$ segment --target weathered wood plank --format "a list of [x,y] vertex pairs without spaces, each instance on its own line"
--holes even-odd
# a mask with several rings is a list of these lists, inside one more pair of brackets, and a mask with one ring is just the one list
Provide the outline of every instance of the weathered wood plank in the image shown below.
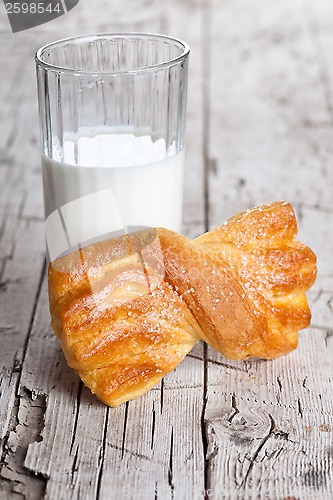
[[[188,420],[195,423],[196,441],[200,443],[201,427],[197,419],[201,412],[202,372],[192,364],[197,360],[188,360],[189,364],[176,370],[173,378],[167,377],[162,391],[158,388],[138,400],[114,409],[106,409],[87,389],[78,387],[78,379],[67,366],[57,342],[48,324],[46,282],[44,282],[32,332],[30,336],[22,374],[25,389],[31,394],[43,396],[46,402],[45,427],[40,433],[41,440],[30,444],[24,464],[26,468],[47,478],[46,498],[79,498],[84,490],[88,498],[120,498],[129,492],[134,497],[139,492],[146,491],[147,498],[155,496],[155,484],[161,498],[171,498],[171,488],[175,491],[182,491],[185,471],[193,484],[191,488],[196,492],[201,491],[202,481],[200,474],[196,473],[198,458],[193,449],[193,433],[184,433],[183,424],[184,420],[179,413],[179,406],[188,415]],[[170,474],[170,451],[171,435],[174,443],[172,469]]]
[[[221,362],[219,358],[209,364],[209,396],[206,413],[209,442],[208,454],[209,462],[209,486],[219,497],[236,498],[284,498],[289,496],[299,498],[328,498],[332,491],[331,434],[333,428],[331,386],[330,345],[325,345],[326,331],[312,329],[301,334],[299,349],[287,357],[270,362],[261,361],[242,363]],[[214,388],[214,381],[223,380],[223,386],[218,382]]]
[[333,38],[331,26],[333,21],[332,12],[328,1],[322,0],[315,1],[313,0],[307,0],[304,4],[304,10],[307,18],[308,28],[317,57],[320,65],[320,76],[322,84],[322,89],[328,110],[330,115],[331,123],[333,123],[333,92],[332,88],[333,76],[333,64],[331,55],[333,48]]
[[[8,48],[0,74],[3,103],[1,120],[0,207],[6,207],[6,229],[2,232],[0,264],[0,307],[1,329],[12,328],[18,334],[5,333],[0,358],[4,368],[0,384],[0,416],[3,440],[0,492],[15,498],[89,498],[201,498],[204,487],[209,498],[301,498],[307,500],[332,496],[332,420],[333,278],[331,261],[333,216],[331,159],[333,151],[330,99],[332,24],[327,0],[287,0],[274,4],[259,0],[226,2],[191,0],[183,1],[132,0],[127,2],[98,0],[98,9],[92,13],[89,1],[83,0],[65,17],[25,33],[1,35]],[[300,237],[314,248],[319,257],[317,285],[309,295],[313,310],[313,327],[300,335],[300,348],[288,357],[271,362],[232,363],[199,344],[177,369],[145,397],[116,409],[107,409],[94,398],[68,367],[49,325],[45,275],[42,290],[40,284],[43,262],[42,206],[34,77],[33,54],[37,47],[51,40],[77,33],[115,30],[159,31],[183,38],[192,46],[187,131],[187,172],[185,181],[184,232],[191,238],[240,209],[277,198],[288,198],[295,205],[300,225]],[[207,433],[207,443],[202,433],[202,422]],[[0,11],[0,23],[8,22]],[[206,478],[204,455],[207,451]]]
[[[159,390],[153,390],[143,397],[128,404],[125,411],[124,422],[127,415],[126,434],[123,426],[119,425],[119,420],[113,421],[114,410],[110,410],[106,438],[105,462],[114,464],[106,467],[102,477],[101,490],[101,498],[108,498],[108,492],[112,491],[114,498],[129,496],[134,499],[143,495],[148,498],[155,498],[155,494],[160,498],[182,498],[189,492],[193,492],[193,497],[199,497],[203,487],[202,455],[198,455],[198,444],[201,440],[201,428],[200,421],[202,398],[202,378],[201,361],[187,359],[176,371],[174,377],[165,378],[162,397]],[[184,419],[189,429],[184,429]],[[192,367],[192,378],[188,374]],[[138,419],[138,415],[146,416]],[[123,409],[116,410],[123,413]],[[198,366],[191,362],[196,361]],[[175,379],[178,374],[179,380]]]
[[275,199],[288,199],[295,205],[300,227],[300,237],[314,248],[318,256],[318,280],[311,294],[314,328],[301,333],[299,349],[286,357],[271,362],[257,361],[241,363],[227,361],[208,349],[208,397],[205,414],[208,444],[208,473],[207,484],[216,498],[268,498],[272,499],[293,498],[311,499],[328,498],[333,494],[332,459],[332,354],[331,333],[333,325],[331,248],[333,244],[332,191],[333,178],[330,167],[332,152],[332,124],[323,86],[321,62],[309,31],[309,18],[305,11],[305,2],[280,2],[274,5],[260,0],[246,2],[242,0],[222,4],[213,0],[209,31],[212,42],[210,64],[210,119],[209,154],[212,167],[209,179],[209,221],[212,226],[218,224],[221,217]]
[[[26,494],[31,490],[31,478],[27,471],[25,477],[19,476],[25,469],[38,476],[36,498],[44,487],[46,498],[111,498],[119,498],[128,492],[132,498],[145,492],[146,498],[162,498],[181,497],[190,491],[199,497],[204,486],[204,475],[201,421],[203,394],[202,382],[203,378],[201,347],[196,348],[198,356],[187,360],[157,388],[139,400],[117,409],[108,409],[78,383],[78,378],[68,369],[48,323],[46,286],[44,282],[26,352],[21,378],[21,384],[16,400],[18,419],[8,437],[8,447],[19,445],[20,454],[8,453],[2,475],[12,482],[16,491]],[[193,83],[189,93],[189,109],[196,109],[189,114],[188,127],[188,171],[185,188],[185,233],[195,236],[204,230],[204,209],[202,137],[201,35],[202,11],[200,1],[194,7],[191,20],[185,30],[181,29],[182,21],[188,11],[188,6],[178,7],[175,2],[170,2],[162,8],[157,2],[149,2],[151,15],[147,18],[139,12],[136,23],[138,29],[169,33],[185,39],[192,46],[191,79]],[[32,151],[29,162],[29,172],[24,181],[29,194],[24,204],[22,218],[31,223],[41,218],[41,194],[35,141],[36,111],[33,109],[29,132],[22,127],[10,142],[15,163],[23,164],[26,151],[20,152],[17,148],[22,141],[28,141]],[[44,426],[35,433],[27,425],[25,435],[19,432],[30,417],[36,413],[33,400],[36,396],[44,405]],[[63,36],[59,33],[46,34],[40,26],[40,43],[20,35],[26,42],[25,57],[31,57],[34,50],[46,40]],[[126,16],[119,13],[107,29],[134,29]],[[25,90],[29,108],[34,97],[31,91]],[[35,75],[28,67],[26,77],[30,82]],[[95,31],[103,31],[103,25],[97,24]],[[27,408],[21,419],[20,412],[23,407]],[[83,15],[83,25],[87,18]],[[82,32],[82,25],[77,30]]]
[[33,224],[29,222],[22,222],[18,227],[18,237],[12,257],[6,261],[0,289],[1,299],[0,303],[2,348],[0,354],[2,368],[11,370],[18,368],[23,359],[25,343],[29,332],[30,325],[34,311],[36,296],[38,292],[44,260],[43,243],[43,229],[41,224]]
[[25,358],[28,339],[40,290],[41,279],[44,266],[44,228],[41,221],[27,220],[22,217],[27,197],[27,186],[33,166],[31,159],[33,153],[37,155],[29,141],[30,129],[28,125],[36,107],[35,100],[35,88],[33,64],[25,59],[28,50],[33,54],[32,45],[24,44],[20,52],[17,40],[4,37],[8,42],[11,64],[7,65],[6,81],[10,83],[5,94],[1,96],[4,104],[0,118],[1,142],[1,170],[6,172],[0,185],[0,217],[2,224],[0,234],[0,326],[1,342],[0,361],[2,368],[2,379],[0,397],[1,443],[1,461],[0,486],[1,494],[7,498],[25,495],[29,498],[40,498],[44,488],[44,481],[29,473],[23,466],[25,455],[29,444],[39,438],[39,431],[43,426],[44,409],[43,397],[35,399],[19,384],[22,380],[21,369]]
[[[294,203],[307,203],[314,206],[333,207],[329,189],[322,189],[322,182],[317,181],[326,175],[327,183],[332,186],[331,176],[327,173],[332,153],[332,131],[321,82],[317,55],[310,39],[301,2],[283,2],[265,7],[261,0],[248,2],[242,1],[231,2],[223,6],[217,1],[212,16],[212,27],[211,84],[210,88],[211,112],[211,127],[210,154],[216,173],[213,168],[210,182],[211,224],[215,225],[235,211],[274,199],[287,199]],[[237,23],[231,22],[238,12],[242,12]],[[313,188],[304,193],[304,182]]]
[[[0,491],[9,493],[21,485],[19,479],[25,473],[21,465],[23,453],[27,446],[25,429],[26,421],[26,414],[25,410],[26,394],[20,395],[19,388],[21,367],[26,353],[26,345],[30,331],[36,301],[38,297],[42,270],[44,263],[44,253],[42,249],[44,240],[42,223],[33,223],[29,221],[21,221],[17,228],[17,240],[11,258],[6,259],[0,289],[0,330],[1,340],[0,361],[2,369],[2,379],[0,395],[1,447],[2,463],[0,475]],[[27,479],[32,489],[34,481],[29,477]],[[32,439],[34,439],[34,423],[32,423]],[[31,438],[30,433],[27,439]],[[3,478],[7,480],[3,483]]]

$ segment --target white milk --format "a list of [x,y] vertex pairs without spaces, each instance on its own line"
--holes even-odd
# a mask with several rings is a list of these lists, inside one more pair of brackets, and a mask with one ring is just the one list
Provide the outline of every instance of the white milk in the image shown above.
[[53,151],[54,160],[42,155],[47,244],[51,260],[75,245],[91,240],[115,231],[125,232],[127,227],[135,226],[164,227],[180,232],[181,225],[184,155],[182,151],[165,158],[165,143],[163,139],[158,139],[153,142],[149,135],[126,133],[106,128],[107,133],[103,133],[100,128],[96,133],[86,133],[77,138],[69,135],[64,142],[63,148]]

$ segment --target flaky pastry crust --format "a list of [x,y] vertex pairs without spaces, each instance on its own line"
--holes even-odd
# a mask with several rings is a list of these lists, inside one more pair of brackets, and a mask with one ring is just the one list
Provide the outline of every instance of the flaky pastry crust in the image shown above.
[[297,224],[293,208],[287,202],[278,202],[241,213],[230,219],[223,225],[191,241],[181,235],[163,228],[149,229],[93,244],[53,261],[49,266],[49,295],[53,329],[58,337],[69,365],[74,368],[86,385],[106,404],[115,406],[141,395],[158,383],[162,377],[175,368],[201,338],[227,358],[236,360],[256,357],[271,359],[286,354],[297,347],[298,331],[309,325],[311,317],[305,293],[314,282],[316,275],[316,257],[310,249],[294,239],[297,232]]

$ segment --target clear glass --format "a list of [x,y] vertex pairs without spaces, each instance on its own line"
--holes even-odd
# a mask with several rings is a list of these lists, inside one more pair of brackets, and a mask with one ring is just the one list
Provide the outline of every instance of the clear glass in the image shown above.
[[136,230],[141,227],[164,227],[180,232],[181,228],[184,158],[184,143],[189,47],[182,41],[161,35],[128,33],[83,36],[57,41],[37,50],[36,59],[41,135],[46,237],[49,261],[94,241]]

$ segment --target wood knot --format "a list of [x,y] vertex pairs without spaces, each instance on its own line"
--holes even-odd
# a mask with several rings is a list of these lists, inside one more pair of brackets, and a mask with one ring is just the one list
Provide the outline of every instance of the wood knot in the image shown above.
[[241,446],[248,446],[255,440],[261,439],[270,433],[272,429],[272,420],[269,414],[262,410],[253,409],[249,410],[239,411],[234,400],[232,412],[229,411],[214,417],[207,421],[207,429],[208,441],[210,444],[209,454],[214,454],[215,450],[219,448],[220,441],[224,443],[227,441],[234,445]]

